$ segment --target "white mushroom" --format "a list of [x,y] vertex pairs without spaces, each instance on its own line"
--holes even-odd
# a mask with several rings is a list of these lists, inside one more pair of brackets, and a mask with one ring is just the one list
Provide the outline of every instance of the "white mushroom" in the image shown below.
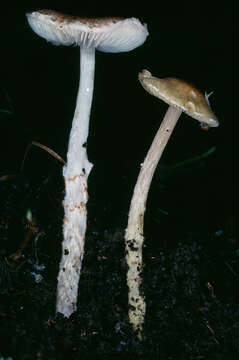
[[87,215],[86,204],[88,199],[87,186],[87,179],[93,166],[87,159],[86,144],[88,136],[89,122],[93,90],[95,62],[95,49],[105,52],[124,52],[129,51],[143,44],[148,34],[147,27],[134,18],[125,19],[117,18],[83,18],[66,15],[55,11],[47,10],[42,10],[27,14],[28,21],[32,29],[40,36],[56,45],[75,45],[80,46],[80,83],[76,103],[76,107],[70,135],[67,157],[67,163],[64,167],[63,174],[65,181],[65,194],[64,205],[65,213],[63,230],[64,238],[62,245],[62,257],[59,271],[57,292],[56,311],[61,313],[68,317],[76,310],[77,306],[78,285],[84,249]]
[[144,161],[141,167],[140,171],[131,201],[127,227],[125,235],[126,249],[126,260],[128,265],[127,282],[129,289],[129,318],[139,338],[142,339],[142,328],[144,321],[146,306],[144,296],[140,291],[141,279],[141,274],[143,265],[142,258],[142,249],[144,238],[144,215],[148,193],[154,172],[166,145],[181,114],[183,112],[200,121],[203,125],[216,128],[219,124],[216,117],[209,106],[208,97],[205,98],[203,94],[191,85],[184,81],[174,78],[159,79],[152,76],[146,69],[139,74],[139,80],[145,90],[169,104],[169,107]]

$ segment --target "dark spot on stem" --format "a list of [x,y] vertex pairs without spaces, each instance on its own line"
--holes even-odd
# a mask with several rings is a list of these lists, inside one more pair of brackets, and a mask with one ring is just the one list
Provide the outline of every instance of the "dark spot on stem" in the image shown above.
[[138,251],[138,247],[135,246],[135,240],[134,239],[132,240],[128,240],[127,243],[128,246],[131,251]]

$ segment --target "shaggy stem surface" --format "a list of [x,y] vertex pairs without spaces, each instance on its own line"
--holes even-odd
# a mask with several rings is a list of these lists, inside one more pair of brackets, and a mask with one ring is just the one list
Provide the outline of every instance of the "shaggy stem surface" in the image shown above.
[[56,311],[62,313],[65,317],[69,317],[77,308],[78,285],[84,251],[85,235],[87,223],[87,211],[86,206],[88,198],[87,185],[87,180],[93,165],[89,162],[86,150],[86,146],[88,135],[90,114],[93,92],[95,61],[95,49],[81,47],[80,66],[80,84],[77,97],[77,102],[70,135],[67,157],[67,162],[63,169],[63,174],[65,181],[65,196],[63,204],[65,213],[63,228],[62,256],[59,269],[57,290]]

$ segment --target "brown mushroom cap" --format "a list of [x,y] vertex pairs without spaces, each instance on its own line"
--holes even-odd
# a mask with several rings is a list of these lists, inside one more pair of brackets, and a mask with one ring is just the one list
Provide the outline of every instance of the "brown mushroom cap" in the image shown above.
[[170,78],[160,79],[152,76],[150,72],[144,69],[139,75],[139,80],[142,85],[146,91],[155,96],[161,99],[168,104],[179,108],[191,117],[196,119],[200,121],[201,123],[209,125],[211,127],[217,127],[219,123],[209,104],[208,97],[203,95],[201,92],[192,85],[182,80],[175,78]]
[[37,34],[56,45],[75,45],[89,47],[94,47],[99,50],[105,52],[122,52],[129,51],[143,44],[148,35],[147,26],[141,24],[139,20],[134,18],[124,19],[115,17],[103,18],[84,18],[63,14],[59,12],[51,10],[42,10],[26,14],[30,26]]

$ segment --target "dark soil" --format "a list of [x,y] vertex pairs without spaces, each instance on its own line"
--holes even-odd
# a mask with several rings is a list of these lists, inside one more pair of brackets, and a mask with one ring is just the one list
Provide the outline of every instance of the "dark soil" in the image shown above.
[[[32,177],[23,175],[1,182],[0,265],[0,334],[1,342],[0,359],[79,359],[81,354],[86,359],[110,358],[115,359],[125,358],[130,359],[239,359],[239,317],[238,294],[239,266],[238,242],[234,234],[225,228],[214,230],[202,227],[201,231],[195,231],[195,225],[183,224],[174,214],[173,206],[168,216],[158,207],[158,201],[149,200],[146,222],[146,238],[144,252],[143,290],[146,296],[147,312],[145,323],[144,341],[140,344],[132,333],[127,317],[126,263],[124,257],[124,230],[127,220],[127,210],[122,211],[117,206],[113,212],[105,203],[101,209],[93,201],[89,201],[89,224],[82,272],[79,287],[78,310],[68,320],[55,312],[56,279],[61,252],[61,228],[63,212],[61,205],[64,185],[54,186],[61,177],[61,168],[57,164],[48,176],[37,181]],[[27,208],[31,210],[35,223],[30,242],[16,261],[11,256],[20,246],[29,230],[29,225],[26,219]],[[166,179],[159,189],[151,190],[153,195],[159,192],[163,200],[169,190],[173,192],[173,185]],[[179,218],[186,217],[190,223],[195,214],[189,215],[185,205]],[[118,208],[118,227],[113,215]]]
[[[0,180],[0,360],[126,359],[139,360],[239,360],[239,268],[238,211],[232,207],[237,187],[233,183],[232,168],[236,172],[238,160],[234,161],[233,135],[237,118],[232,107],[232,91],[235,80],[232,64],[233,32],[232,8],[229,3],[197,2],[185,5],[181,2],[160,2],[160,11],[146,3],[137,3],[140,20],[148,24],[150,35],[144,45],[132,52],[120,54],[97,53],[94,95],[87,148],[89,159],[94,165],[89,180],[88,224],[83,265],[79,286],[78,309],[68,320],[55,312],[55,304],[58,268],[61,254],[64,185],[62,177],[62,164],[41,149],[30,150],[22,173],[16,177],[5,177],[18,169],[29,143],[33,140],[50,147],[65,159],[79,81],[79,50],[75,47],[55,47],[41,39],[29,28],[25,13],[44,6],[19,1],[19,9],[9,1],[2,4],[10,9],[1,17],[0,96],[0,149],[1,157]],[[216,91],[209,99],[221,125],[207,132],[200,130],[198,122],[182,115],[154,176],[147,204],[145,227],[144,267],[142,289],[146,297],[147,309],[144,330],[144,340],[140,343],[132,334],[128,319],[124,234],[130,202],[139,169],[166,110],[167,106],[145,92],[137,80],[138,72],[147,69],[158,77],[175,77],[185,79],[203,91]],[[131,11],[129,1],[124,11],[122,2],[112,2],[111,8],[99,2],[73,2],[72,9],[69,0],[61,10],[59,0],[56,6],[45,6],[74,14],[133,16],[137,17],[136,8]],[[29,242],[17,259],[16,252],[29,237]],[[26,217],[30,209],[33,219],[30,224]],[[210,155],[201,157],[211,149]]]

